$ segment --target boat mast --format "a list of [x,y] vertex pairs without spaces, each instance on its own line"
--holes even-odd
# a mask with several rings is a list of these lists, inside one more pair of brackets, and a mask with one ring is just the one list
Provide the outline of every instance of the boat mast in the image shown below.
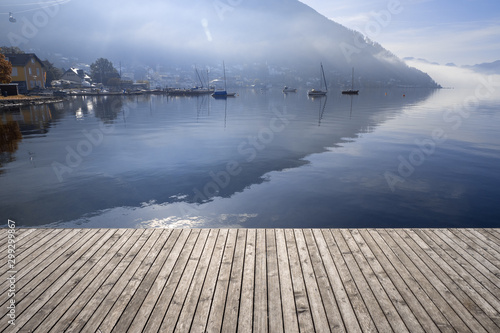
[[322,74],[325,87],[325,91],[327,91],[327,87],[326,78],[324,73],[324,69],[323,68],[322,63],[320,63]]
[[351,90],[355,90],[353,88],[354,74],[354,66],[352,69],[352,73],[351,86]]
[[209,72],[208,67],[206,71],[207,75],[207,89],[210,90],[210,83],[209,76]]
[[223,64],[224,80],[224,90],[227,91],[226,83],[226,79],[225,66],[224,62],[223,60]]
[[195,65],[195,71],[199,81],[200,81],[200,82],[202,86],[203,89],[204,85],[204,84],[198,71]]

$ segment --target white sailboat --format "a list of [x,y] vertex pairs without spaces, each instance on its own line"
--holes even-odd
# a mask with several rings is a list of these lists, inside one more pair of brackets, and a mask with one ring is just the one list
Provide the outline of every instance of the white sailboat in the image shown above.
[[327,93],[327,84],[322,63],[320,63],[321,70],[322,76],[323,79],[322,84],[324,83],[325,89],[324,91],[320,89],[319,90],[313,89],[308,92],[308,95],[312,97],[317,96],[325,96]]

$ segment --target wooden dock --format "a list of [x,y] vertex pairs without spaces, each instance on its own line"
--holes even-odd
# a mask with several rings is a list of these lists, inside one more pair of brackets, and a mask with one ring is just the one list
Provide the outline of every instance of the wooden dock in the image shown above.
[[[15,229],[15,298],[8,295],[10,270],[7,265],[8,229],[0,229],[0,250],[2,254],[2,292],[0,296],[0,332],[134,332],[399,332],[500,332],[500,229]],[[9,303],[15,299],[15,326],[9,324]]]

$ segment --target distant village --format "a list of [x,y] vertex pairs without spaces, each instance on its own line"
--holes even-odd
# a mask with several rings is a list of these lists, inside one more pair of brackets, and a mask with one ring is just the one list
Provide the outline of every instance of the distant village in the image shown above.
[[[75,63],[67,69],[59,69],[47,60],[42,61],[35,53],[25,53],[19,50],[9,53],[9,48],[4,47],[2,50],[6,60],[12,64],[11,85],[17,85],[18,93],[23,94],[47,89],[84,90],[132,91],[143,90],[190,89],[194,87],[221,88],[223,84],[223,74],[222,65],[208,69],[204,67],[198,68],[194,65],[188,69],[178,67],[168,69],[158,66],[154,68],[143,66],[127,67],[111,63],[108,59],[98,58],[93,64]],[[277,68],[264,64],[252,64],[251,66],[245,65],[230,65],[226,67],[227,85],[233,87],[251,87],[261,89],[269,88],[274,85],[282,85],[286,81],[294,84],[309,85],[316,83],[320,79],[312,78],[312,82],[308,82],[287,68]],[[64,62],[67,58],[61,57]],[[140,72],[139,77],[136,72]]]
[[[14,93],[17,87],[17,93],[22,94],[38,93],[42,91],[64,91],[75,94],[89,92],[98,92],[130,93],[149,90],[186,92],[192,89],[218,89],[223,87],[224,72],[221,64],[211,67],[193,65],[187,68],[175,67],[168,68],[158,65],[154,68],[143,65],[125,65],[114,63],[104,58],[100,58],[91,64],[81,62],[76,59],[69,59],[60,54],[52,55],[53,60],[59,67],[47,60],[43,60],[35,53],[26,53],[15,47],[1,47],[0,52],[12,66],[10,88],[4,87],[3,92]],[[251,88],[264,90],[273,87],[281,88],[286,85],[308,88],[318,86],[320,78],[319,73],[313,72],[306,76],[293,69],[265,63],[255,63],[251,64],[226,64],[225,70],[227,87]],[[328,85],[337,86],[343,86],[350,85],[351,77],[331,70],[325,71],[328,78]],[[360,75],[356,77],[358,84],[367,87],[398,86],[399,82],[369,82]]]

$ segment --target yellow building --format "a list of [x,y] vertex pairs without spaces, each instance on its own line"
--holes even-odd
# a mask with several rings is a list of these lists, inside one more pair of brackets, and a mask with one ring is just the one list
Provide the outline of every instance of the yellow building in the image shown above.
[[46,73],[45,66],[39,58],[34,53],[27,53],[25,54],[6,54],[5,57],[12,65],[12,83],[18,83],[19,93],[25,93],[36,88],[45,89],[45,83]]

